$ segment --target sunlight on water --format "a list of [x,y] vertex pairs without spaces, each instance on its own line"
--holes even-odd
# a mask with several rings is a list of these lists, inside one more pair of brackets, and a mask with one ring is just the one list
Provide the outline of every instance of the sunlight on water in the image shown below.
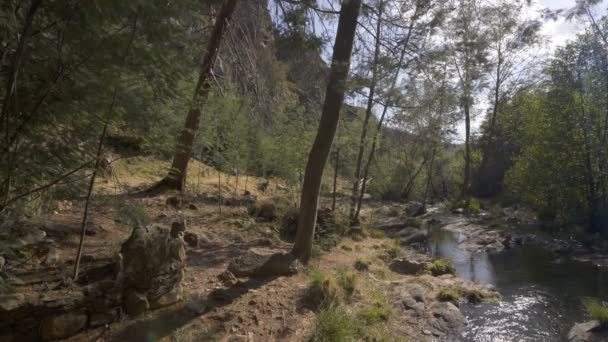
[[524,293],[492,305],[482,304],[466,310],[469,325],[463,336],[466,341],[485,342],[526,342],[559,341],[559,331],[556,317],[560,317],[556,312],[552,312],[549,299],[541,292],[530,289]]

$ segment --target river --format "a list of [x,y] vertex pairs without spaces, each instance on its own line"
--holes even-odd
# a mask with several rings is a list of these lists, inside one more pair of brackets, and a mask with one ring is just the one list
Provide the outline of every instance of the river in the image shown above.
[[502,300],[496,303],[465,304],[460,307],[469,321],[459,341],[468,342],[531,342],[566,341],[567,333],[574,323],[585,321],[586,317],[581,298],[588,296],[608,299],[608,271],[590,264],[567,259],[557,259],[549,252],[538,246],[526,245],[493,254],[468,252],[458,248],[458,244],[467,238],[466,234],[446,230],[439,226],[431,227],[429,249],[434,256],[450,259],[455,264],[457,276],[469,280],[493,284],[503,296]]

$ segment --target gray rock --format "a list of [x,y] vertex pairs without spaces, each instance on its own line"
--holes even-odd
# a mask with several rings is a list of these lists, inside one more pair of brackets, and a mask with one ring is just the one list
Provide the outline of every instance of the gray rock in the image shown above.
[[276,219],[278,215],[278,212],[276,207],[274,203],[270,202],[266,203],[264,203],[260,206],[256,216],[261,219],[269,221],[272,221]]
[[133,316],[137,316],[143,313],[151,307],[145,295],[138,292],[132,289],[130,289],[124,292],[123,299],[123,308],[126,314]]
[[408,275],[414,275],[421,271],[426,267],[426,263],[415,261],[409,260],[405,258],[397,258],[390,263],[389,268],[393,271],[397,273]]
[[172,305],[179,302],[183,299],[183,291],[181,285],[173,288],[168,292],[162,295],[161,296],[150,301],[150,308],[155,309],[164,307]]
[[4,257],[0,256],[0,272],[2,271],[6,263],[6,261]]
[[405,207],[405,212],[407,216],[411,217],[415,217],[420,216],[426,213],[426,209],[424,205],[422,203],[413,201],[412,202],[408,202]]
[[197,234],[191,232],[187,232],[184,236],[184,240],[190,247],[194,248],[198,247],[199,243],[199,239]]
[[232,260],[228,267],[229,271],[236,276],[240,277],[245,276],[254,277],[258,277],[282,275],[291,275],[300,271],[303,266],[291,253],[279,253],[264,251],[253,248],[240,257]]
[[450,302],[436,302],[431,308],[431,312],[434,319],[431,324],[434,328],[444,333],[450,333],[455,332],[460,330],[464,327],[465,323],[465,318],[462,314],[460,310],[454,304]]
[[605,329],[601,329],[602,327],[599,321],[587,321],[589,322],[579,323],[575,324],[569,332],[567,337],[569,342],[587,342],[606,341],[608,338],[608,331]]
[[402,245],[410,245],[416,243],[426,243],[428,240],[428,236],[426,232],[422,231],[418,231],[418,232],[400,240]]
[[89,320],[89,326],[93,328],[106,325],[112,323],[116,321],[120,318],[120,313],[118,309],[114,309],[106,312],[94,313],[91,314]]
[[233,273],[227,270],[218,275],[218,279],[223,285],[227,287],[231,287],[232,286],[238,282],[238,280]]
[[67,313],[62,315],[50,316],[42,320],[40,327],[40,336],[43,341],[48,341],[70,337],[86,327],[87,317],[84,313]]

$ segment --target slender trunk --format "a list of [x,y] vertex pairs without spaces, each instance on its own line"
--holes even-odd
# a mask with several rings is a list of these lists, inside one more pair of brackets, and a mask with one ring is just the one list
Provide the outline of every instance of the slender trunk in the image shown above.
[[84,241],[86,234],[86,227],[88,216],[88,210],[91,198],[97,171],[99,167],[99,163],[104,140],[108,126],[107,122],[104,126],[99,142],[96,155],[96,158],[91,178],[88,189],[87,196],[85,201],[85,205],[81,229],[80,239],[78,248],[74,267],[72,280],[76,281],[78,277],[80,263],[82,255],[84,245]]
[[171,168],[167,176],[151,190],[162,190],[171,189],[185,191],[187,167],[190,159],[195,137],[199,130],[201,114],[201,110],[205,106],[211,87],[213,67],[217,58],[222,39],[237,3],[237,0],[225,0],[216,18],[212,34],[208,43],[205,56],[201,65],[198,80],[186,119],[184,128],[177,139],[177,144]]
[[424,205],[422,206],[426,206],[429,190],[431,186],[434,161],[435,160],[436,148],[433,148],[432,154],[429,167],[429,171],[427,177],[427,181],[426,185],[422,204]]
[[334,172],[333,184],[332,205],[332,212],[335,212],[336,202],[337,184],[337,180],[339,171],[340,153],[340,148],[336,149],[335,157]]
[[341,108],[344,98],[356,28],[362,0],[350,0],[343,2],[340,13],[332,60],[332,64],[321,118],[317,134],[309,155],[303,183],[300,204],[300,213],[298,221],[296,237],[292,252],[302,263],[307,264],[311,256],[317,212],[319,193],[324,169],[337,128]]
[[462,195],[468,206],[469,196],[470,170],[470,111],[469,100],[467,96],[464,103],[465,123],[465,158],[464,175],[463,188]]
[[374,99],[377,82],[377,76],[378,62],[380,51],[382,15],[383,13],[383,0],[381,0],[379,4],[377,24],[376,28],[375,49],[372,64],[372,78],[369,90],[367,105],[361,133],[357,157],[355,167],[355,171],[351,199],[350,216],[351,224],[356,224],[356,219],[355,213],[356,211],[356,205],[359,192],[361,169],[367,132],[368,123],[371,116],[374,103]]
[[410,178],[407,183],[402,192],[401,198],[404,200],[407,200],[411,191],[414,182],[428,161],[428,154],[425,154],[421,163],[418,168]]
[[[370,166],[375,154],[378,137],[381,131],[386,114],[391,101],[390,95],[384,104],[382,113],[375,132],[369,154],[364,169],[362,184],[358,199],[354,217],[351,221],[353,222],[357,222],[361,208],[362,200],[364,196],[366,189],[367,178],[368,178]],[[415,23],[414,17],[417,15],[415,14],[410,24],[407,36],[403,44],[399,59],[398,66],[389,89],[392,91],[395,88],[398,81],[401,69],[407,50],[411,38],[413,27]]]

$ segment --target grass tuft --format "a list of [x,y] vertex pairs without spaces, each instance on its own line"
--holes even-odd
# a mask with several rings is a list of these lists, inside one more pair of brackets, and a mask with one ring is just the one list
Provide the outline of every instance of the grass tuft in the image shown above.
[[460,292],[456,290],[451,290],[445,289],[438,292],[437,298],[441,301],[445,301],[455,303],[455,304],[459,302],[462,296]]
[[430,263],[426,266],[426,270],[430,272],[434,276],[438,276],[446,274],[450,274],[454,275],[456,273],[456,269],[451,261],[446,259],[438,259]]
[[315,306],[322,308],[336,305],[340,303],[342,295],[340,286],[334,277],[328,276],[319,270],[314,270],[311,275],[311,285],[309,289],[309,298]]
[[591,318],[598,321],[603,325],[608,325],[608,306],[606,303],[594,298],[586,297],[582,299],[584,307]]
[[358,328],[357,320],[342,307],[333,305],[321,309],[318,314],[316,328],[313,336],[312,341],[317,342],[341,342],[354,341],[357,334]]

